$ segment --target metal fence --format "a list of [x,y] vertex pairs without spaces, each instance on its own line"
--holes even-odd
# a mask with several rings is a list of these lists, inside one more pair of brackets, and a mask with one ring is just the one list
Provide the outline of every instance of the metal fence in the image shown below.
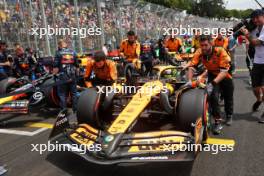
[[[53,55],[57,47],[58,40],[65,38],[72,48],[79,52],[85,52],[101,48],[104,43],[109,44],[114,48],[118,46],[121,40],[125,38],[126,32],[132,28],[137,34],[140,41],[147,37],[158,38],[162,36],[163,32],[163,28],[184,26],[216,28],[217,27],[230,27],[233,23],[204,18],[186,14],[184,10],[166,8],[162,6],[145,2],[141,0],[53,0],[0,0],[0,33],[1,39],[6,40],[11,47],[17,42],[22,44],[23,47],[31,47],[38,51],[44,55]],[[32,35],[32,28],[67,28],[88,29],[96,26],[101,29],[101,35],[89,35],[82,37],[79,35],[46,35],[41,37],[36,35]]]

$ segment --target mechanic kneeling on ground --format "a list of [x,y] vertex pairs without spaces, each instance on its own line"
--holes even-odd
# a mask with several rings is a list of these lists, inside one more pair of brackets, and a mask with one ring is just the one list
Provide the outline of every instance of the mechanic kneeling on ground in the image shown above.
[[53,74],[57,75],[59,76],[56,76],[59,83],[62,83],[57,86],[58,88],[58,95],[60,99],[60,104],[61,110],[66,109],[67,107],[67,98],[70,92],[71,94],[72,102],[72,106],[73,112],[76,112],[77,98],[77,81],[76,79],[79,73],[79,67],[76,55],[76,53],[72,50],[67,47],[67,43],[63,40],[60,40],[58,44],[59,48],[56,52],[54,63]]
[[[223,127],[221,123],[222,119],[220,114],[219,99],[220,90],[222,89],[225,103],[226,123],[228,125],[232,125],[233,107],[233,95],[234,87],[232,77],[229,72],[230,66],[230,57],[224,49],[220,47],[214,47],[212,44],[212,40],[211,36],[203,35],[200,38],[200,44],[201,48],[196,51],[192,60],[187,65],[189,68],[189,72],[194,69],[195,66],[201,61],[207,70],[208,77],[208,81],[207,90],[209,98],[209,102],[215,122],[213,130],[214,134],[220,134]],[[189,80],[192,80],[192,75],[189,75]]]
[[108,60],[107,61],[106,56],[104,52],[103,51],[99,51],[95,53],[94,58],[93,60],[89,60],[86,67],[86,72],[84,77],[85,81],[86,87],[90,88],[91,87],[100,86],[98,85],[111,86],[117,79],[117,71],[116,66],[114,61]]
[[0,42],[0,81],[4,79],[8,78],[7,67],[10,67],[11,65],[11,64],[8,60],[6,52],[6,48],[7,46],[5,42],[1,41]]
[[[255,50],[252,73],[251,72],[252,80],[252,86],[254,90],[254,93],[257,99],[257,100],[253,105],[252,109],[253,111],[257,111],[262,103],[264,99],[264,27],[263,29],[264,21],[264,10],[259,9],[252,12],[251,17],[257,26],[255,30],[254,29],[250,35],[249,31],[246,29],[242,29],[242,31],[252,46],[254,46]],[[263,113],[259,121],[260,123],[264,123],[264,113]]]

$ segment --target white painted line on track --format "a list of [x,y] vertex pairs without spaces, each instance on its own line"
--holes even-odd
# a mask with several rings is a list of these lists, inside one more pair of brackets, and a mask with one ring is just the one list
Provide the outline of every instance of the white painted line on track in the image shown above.
[[235,55],[235,57],[246,57],[248,55],[244,54],[238,54],[240,55]]
[[49,130],[46,128],[41,128],[32,132],[24,131],[17,130],[5,129],[0,129],[0,133],[5,134],[12,134],[26,136],[33,136],[38,134],[46,130]]

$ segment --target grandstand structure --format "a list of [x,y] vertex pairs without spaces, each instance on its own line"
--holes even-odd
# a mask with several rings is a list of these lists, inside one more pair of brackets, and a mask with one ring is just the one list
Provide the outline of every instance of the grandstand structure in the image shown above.
[[[154,39],[159,39],[163,34],[163,28],[183,26],[200,27],[228,27],[232,26],[232,22],[226,22],[213,19],[203,18],[191,15],[180,9],[171,9],[155,4],[145,2],[141,0],[52,0],[2,0],[0,3],[0,35],[1,39],[7,41],[11,48],[16,41],[26,47],[30,47],[38,51],[41,55],[46,56],[53,55],[57,47],[58,40],[61,38],[66,38],[72,48],[79,52],[85,52],[98,49],[105,43],[110,45],[115,49],[125,36],[126,32],[131,29],[135,30],[138,36],[139,40],[143,40],[147,36]],[[81,38],[79,34],[75,35],[52,35],[46,34],[43,36],[34,35],[31,29],[42,28],[48,28],[68,28],[87,29],[97,27],[101,29],[101,35],[88,35]]]

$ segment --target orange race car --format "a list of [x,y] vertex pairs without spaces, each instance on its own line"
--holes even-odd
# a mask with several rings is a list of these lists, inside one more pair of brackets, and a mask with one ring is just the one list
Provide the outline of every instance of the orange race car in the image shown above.
[[[123,163],[161,162],[176,161],[193,161],[200,150],[187,150],[179,151],[184,147],[196,144],[202,147],[202,143],[207,140],[209,123],[208,117],[208,111],[207,94],[202,86],[186,86],[185,81],[172,77],[168,76],[168,72],[174,74],[177,67],[173,66],[164,66],[158,68],[156,80],[149,80],[141,84],[133,93],[125,91],[127,87],[114,85],[112,90],[119,90],[108,93],[99,91],[94,88],[88,89],[81,93],[77,107],[77,118],[78,124],[74,125],[70,125],[68,118],[70,114],[66,111],[61,112],[58,116],[51,133],[49,139],[51,143],[63,145],[67,151],[74,153],[90,162],[103,165]],[[233,145],[232,140],[230,145]]]

